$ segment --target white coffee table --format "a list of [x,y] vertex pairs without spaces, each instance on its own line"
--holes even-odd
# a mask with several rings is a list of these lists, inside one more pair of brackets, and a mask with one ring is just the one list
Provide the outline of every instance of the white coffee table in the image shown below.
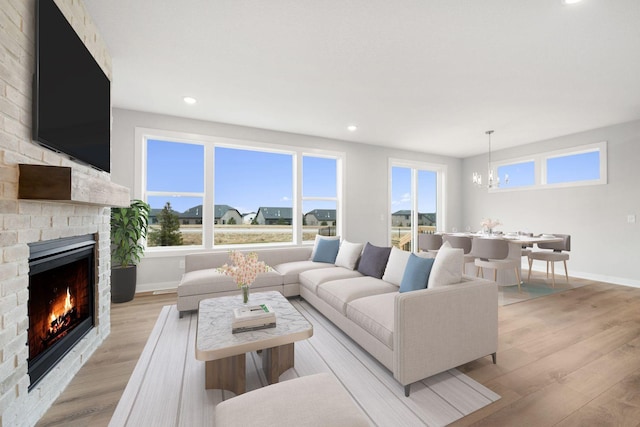
[[263,368],[269,384],[278,383],[280,374],[294,366],[294,342],[311,337],[313,333],[313,326],[277,291],[251,292],[249,304],[269,304],[276,313],[276,327],[232,334],[231,321],[233,308],[244,306],[240,295],[214,298],[202,300],[199,305],[196,339],[196,359],[205,361],[205,389],[223,389],[232,391],[238,395],[244,393],[246,388],[246,352],[264,350],[262,354]]

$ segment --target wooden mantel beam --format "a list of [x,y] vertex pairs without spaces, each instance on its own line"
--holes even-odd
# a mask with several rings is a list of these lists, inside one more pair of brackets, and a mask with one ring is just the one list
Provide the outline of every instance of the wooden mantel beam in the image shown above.
[[24,164],[19,164],[18,199],[51,201],[84,204],[98,206],[105,206],[124,207],[130,205],[130,192],[128,188],[105,180],[82,173],[70,167]]

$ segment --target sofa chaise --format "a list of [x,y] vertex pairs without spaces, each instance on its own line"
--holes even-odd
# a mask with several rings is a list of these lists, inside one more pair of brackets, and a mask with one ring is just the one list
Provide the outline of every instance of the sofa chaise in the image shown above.
[[[407,278],[410,267],[422,263],[416,255],[395,248],[387,249],[387,258],[381,257],[373,274],[365,270],[364,264],[370,265],[369,248],[382,249],[369,244],[362,250],[363,246],[343,241],[339,251],[348,246],[350,253],[348,257],[337,255],[334,262],[319,262],[314,254],[318,246],[260,249],[256,250],[260,259],[273,267],[273,271],[260,274],[252,286],[252,292],[277,290],[287,297],[299,295],[342,330],[393,373],[394,378],[405,387],[405,395],[409,396],[412,383],[479,358],[491,355],[495,364],[498,338],[497,319],[498,302],[497,286],[495,282],[462,275],[463,250],[444,247],[433,260],[428,281],[414,290],[406,291],[406,284],[413,285],[413,276]],[[229,260],[227,252],[210,252],[186,255],[186,271],[179,286],[177,307],[180,313],[197,309],[200,300],[219,296],[239,294],[237,287],[231,278],[216,270]],[[420,254],[427,258],[434,255]]]

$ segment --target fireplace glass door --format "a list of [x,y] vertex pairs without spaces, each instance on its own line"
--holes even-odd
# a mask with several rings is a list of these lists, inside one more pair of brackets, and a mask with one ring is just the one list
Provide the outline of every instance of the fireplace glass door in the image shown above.
[[88,239],[80,241],[75,237],[71,242],[59,240],[47,242],[41,246],[31,245],[28,312],[29,318],[28,344],[29,348],[29,372],[32,385],[48,372],[93,326],[94,310],[93,306],[94,272],[94,241]]

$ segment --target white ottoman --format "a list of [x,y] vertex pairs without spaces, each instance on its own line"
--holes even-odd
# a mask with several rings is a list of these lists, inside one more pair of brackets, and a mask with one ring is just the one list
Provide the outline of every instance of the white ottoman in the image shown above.
[[256,426],[264,427],[269,426],[364,426],[370,426],[368,419],[356,405],[343,387],[332,375],[322,373],[285,381],[278,383],[237,396],[218,404],[215,409],[215,427],[235,426],[239,427]]

